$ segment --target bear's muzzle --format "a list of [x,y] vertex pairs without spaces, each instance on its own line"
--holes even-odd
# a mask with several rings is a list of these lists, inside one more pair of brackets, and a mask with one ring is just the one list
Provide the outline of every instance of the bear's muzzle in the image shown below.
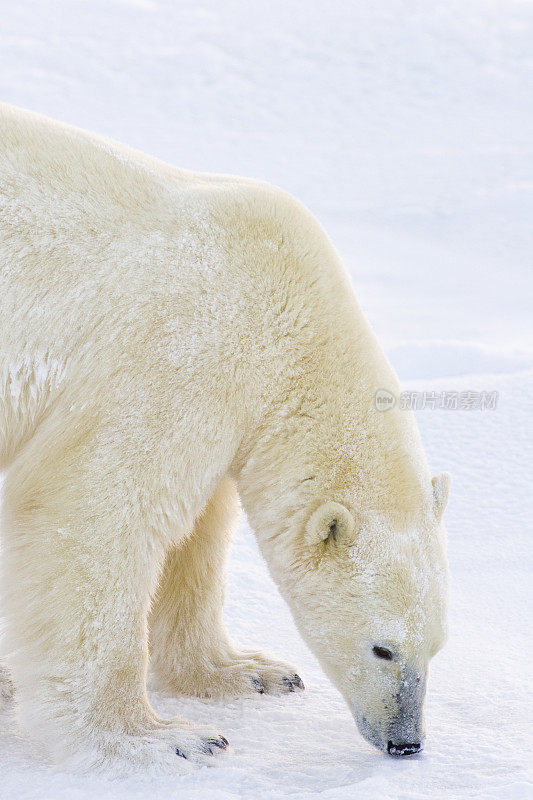
[[360,734],[370,743],[379,749],[393,756],[407,756],[422,752],[424,741],[424,706],[427,678],[426,674],[421,674],[417,670],[407,667],[402,669],[402,675],[398,692],[385,705],[395,709],[393,713],[383,719],[374,720],[367,715],[359,713],[354,702],[350,703]]

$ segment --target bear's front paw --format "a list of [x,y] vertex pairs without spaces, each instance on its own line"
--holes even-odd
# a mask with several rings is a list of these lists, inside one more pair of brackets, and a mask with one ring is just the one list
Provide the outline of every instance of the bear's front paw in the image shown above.
[[244,649],[233,653],[235,660],[234,668],[237,673],[241,673],[242,677],[251,675],[252,686],[254,691],[261,694],[266,693],[279,695],[304,690],[305,686],[301,678],[293,666],[287,663],[273,658],[263,652]]
[[196,762],[204,763],[204,756],[211,756],[227,749],[229,745],[228,740],[220,734],[188,738],[182,745],[173,745],[174,753],[182,758]]
[[181,694],[218,699],[269,693],[279,695],[300,691],[305,688],[302,679],[291,665],[274,659],[258,651],[234,651],[208,660],[203,658],[199,664],[181,664],[171,672],[164,674],[157,670],[155,676],[155,687],[176,694]]
[[281,694],[305,689],[304,683],[299,675],[290,667],[274,661],[269,661],[266,659],[262,659],[262,663],[258,665],[260,676],[251,678],[254,690],[261,694],[266,693]]
[[265,693],[279,695],[304,690],[305,686],[301,678],[292,665],[272,658],[262,652],[242,650],[234,655],[235,661],[230,669],[235,687],[234,695],[249,694],[251,684],[252,692],[261,694]]
[[226,738],[212,729],[194,725],[184,720],[161,720],[148,729],[111,736],[107,732],[89,731],[83,742],[70,741],[66,758],[61,759],[61,766],[68,771],[97,771],[109,777],[123,777],[137,772],[157,775],[172,773],[188,773],[198,765],[214,765],[216,757],[228,750],[229,744]]

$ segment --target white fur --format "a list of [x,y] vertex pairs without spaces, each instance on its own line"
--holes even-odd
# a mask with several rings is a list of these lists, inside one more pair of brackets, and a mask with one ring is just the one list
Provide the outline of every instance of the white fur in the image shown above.
[[[394,698],[407,670],[422,672],[444,637],[445,575],[441,488],[435,496],[412,413],[399,409],[378,413],[372,403],[377,388],[399,391],[396,378],[360,310],[334,248],[309,212],[281,190],[255,181],[183,171],[106,140],[8,106],[0,106],[0,467],[6,471],[3,512],[3,612],[7,619],[7,662],[14,680],[21,719],[57,763],[68,769],[188,768],[176,748],[194,762],[210,760],[205,743],[219,735],[180,720],[160,721],[148,705],[145,688],[149,626],[151,659],[158,685],[170,691],[212,696],[299,688],[291,666],[233,646],[223,628],[224,562],[240,498],[271,571],[304,636],[350,704],[364,734],[381,747],[396,709]],[[334,536],[309,536],[308,520],[321,506],[344,516]],[[398,651],[395,662],[378,663],[370,648],[376,641],[387,641]]]

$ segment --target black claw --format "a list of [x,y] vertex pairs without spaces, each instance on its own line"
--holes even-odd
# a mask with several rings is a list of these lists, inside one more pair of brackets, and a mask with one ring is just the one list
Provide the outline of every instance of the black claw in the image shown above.
[[179,748],[175,748],[175,751],[176,755],[185,759],[187,759],[187,757]]
[[292,679],[292,681],[297,687],[301,689],[305,689],[305,686],[301,678],[298,674],[295,674]]
[[252,682],[255,687],[257,692],[261,694],[265,692],[265,688],[263,683],[261,679],[259,678],[254,678],[253,677]]
[[213,755],[213,751],[207,742],[203,744],[201,748],[200,748],[203,753]]
[[287,687],[290,693],[295,691],[294,686],[290,678],[286,677],[283,677],[283,682]]
[[226,749],[229,743],[228,742],[225,738],[221,736],[219,739],[211,739],[207,740],[207,744],[210,745],[215,746],[221,749]]

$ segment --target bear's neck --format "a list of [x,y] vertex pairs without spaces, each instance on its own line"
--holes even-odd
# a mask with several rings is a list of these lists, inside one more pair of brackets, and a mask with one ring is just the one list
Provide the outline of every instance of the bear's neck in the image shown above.
[[[243,505],[263,553],[278,584],[287,561],[287,539],[298,535],[297,528],[303,529],[310,511],[321,501],[331,499],[370,511],[392,515],[400,521],[415,518],[430,502],[430,476],[413,413],[399,407],[400,390],[397,378],[366,322],[358,319],[356,335],[347,335],[341,344],[329,339],[327,348],[315,348],[292,375],[292,380],[283,382],[279,396],[273,399],[242,453],[236,477]],[[386,390],[395,397],[395,406],[387,411],[377,410],[375,399],[377,390]]]
[[[307,213],[291,207],[281,228],[277,215],[271,231],[247,241],[243,256],[234,260],[242,266],[236,278],[244,312],[236,321],[235,347],[239,363],[246,364],[247,424],[233,466],[243,505],[261,546],[266,547],[302,522],[311,507],[324,498],[409,515],[428,502],[431,482],[413,413],[399,408],[400,387],[396,376],[360,308],[336,252],[320,227]],[[394,396],[396,405],[385,412],[376,407],[375,396],[382,389]]]

